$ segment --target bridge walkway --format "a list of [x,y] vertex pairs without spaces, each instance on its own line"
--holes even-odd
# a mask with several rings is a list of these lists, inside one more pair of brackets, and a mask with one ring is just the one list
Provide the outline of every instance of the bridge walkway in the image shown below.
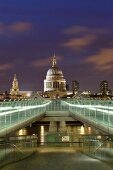
[[16,163],[11,164],[1,169],[4,170],[38,170],[36,169],[43,170],[73,170],[77,169],[82,170],[112,170],[113,168],[104,163],[100,161],[89,157],[76,150],[74,149],[76,148],[58,147],[53,147],[49,148],[37,148],[37,152],[35,154],[28,158],[23,160]]

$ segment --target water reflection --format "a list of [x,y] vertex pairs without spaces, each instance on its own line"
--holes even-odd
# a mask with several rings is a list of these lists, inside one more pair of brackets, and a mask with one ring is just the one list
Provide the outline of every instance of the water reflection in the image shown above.
[[[16,136],[23,136],[37,134],[40,138],[40,142],[44,142],[44,135],[49,132],[49,125],[38,125],[37,127],[33,127],[33,126],[28,128],[24,128],[19,130],[19,131],[16,132]],[[88,135],[93,134],[98,134],[95,130],[90,127],[83,125],[79,126],[81,125],[77,126],[79,125],[67,125],[67,133],[71,133],[79,135],[85,135],[90,134]],[[31,130],[29,129],[31,128]]]
[[90,127],[84,125],[78,126],[74,125],[76,126],[67,126],[67,132],[70,133],[70,132],[74,134],[81,135],[87,135],[90,134],[88,135],[92,134],[96,134],[97,132],[93,129]]
[[17,136],[26,136],[27,134],[27,129],[26,128],[22,128],[24,129],[20,129],[17,133]]
[[81,125],[67,125],[67,132],[61,132],[49,133],[49,123],[48,125],[44,125],[30,126],[26,128],[19,130],[17,134],[19,141],[24,139],[25,137],[25,141],[29,142],[30,141],[32,143],[27,143],[26,146],[31,145],[29,146],[36,147],[41,145],[42,146],[63,146],[75,147],[76,149],[80,149],[81,151],[95,156],[100,159],[102,159],[102,157],[105,159],[109,152],[112,156],[113,150],[113,145],[111,141],[107,141],[108,139],[110,140],[108,136],[104,135],[103,135],[98,131],[94,129],[83,124]]
[[83,125],[82,125],[80,130],[80,134],[83,135],[85,134],[85,129]]
[[44,133],[45,135],[44,130],[44,126],[42,124],[40,127],[40,139],[41,145],[44,145]]
[[92,132],[92,128],[90,127],[88,127],[88,134],[91,134]]
[[[49,124],[47,125],[42,125],[34,126],[30,126],[26,128],[24,128],[20,130],[16,133],[16,136],[33,136],[31,137],[35,136],[37,137],[37,141],[39,145],[44,145],[44,143],[48,141],[45,140],[48,138],[46,138],[49,133]],[[80,136],[88,135],[92,135],[94,134],[95,136],[95,133],[98,137],[99,133],[100,132],[96,133],[98,132],[94,130],[94,129],[83,124],[81,125],[67,125],[66,128],[67,126],[67,131],[65,135],[65,136],[69,135],[70,141],[73,142],[79,142],[79,140]],[[59,134],[63,132],[58,132],[56,133],[55,131],[55,134]],[[51,137],[51,140],[55,141],[56,140]]]

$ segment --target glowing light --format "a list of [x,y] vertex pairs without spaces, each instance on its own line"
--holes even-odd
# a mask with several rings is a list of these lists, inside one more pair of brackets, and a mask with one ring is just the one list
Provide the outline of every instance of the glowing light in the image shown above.
[[[41,107],[45,107],[46,105],[50,104],[51,100],[50,102],[40,105],[28,106],[18,106],[13,108],[12,106],[11,108],[15,109],[10,111],[5,112],[1,112],[0,115],[1,116],[13,113],[15,113],[23,111],[32,109]],[[7,111],[9,107],[5,107],[4,111],[6,109]],[[1,109],[1,108],[0,107],[0,109]]]
[[27,131],[24,127],[24,129],[19,130],[18,135],[19,133],[19,136],[27,135]]
[[92,131],[91,127],[88,127],[88,134],[91,134],[92,132]]
[[44,126],[42,124],[41,128],[40,139],[41,145],[44,145]]
[[101,139],[101,136],[99,135],[98,134],[97,139]]
[[[110,113],[108,114],[113,114],[113,108],[113,107],[108,106],[96,105],[83,105],[77,104],[79,105],[75,104],[71,104],[66,102],[64,102],[70,106],[75,107],[81,108],[85,108],[90,110],[94,110],[104,113],[108,113],[106,114]],[[107,110],[104,109],[109,109]],[[111,109],[112,111],[110,111]],[[100,109],[101,108],[103,109]]]
[[109,106],[98,105],[94,105],[88,104],[90,105],[81,104],[77,103],[79,104],[72,104],[64,101],[67,105],[75,107],[84,108],[90,108],[88,107],[92,108],[96,108],[94,107],[99,108],[109,109],[113,110],[113,107]]
[[27,93],[27,97],[30,97],[32,95],[29,93]]
[[82,125],[80,130],[80,134],[83,135],[85,134],[85,129],[83,125]]

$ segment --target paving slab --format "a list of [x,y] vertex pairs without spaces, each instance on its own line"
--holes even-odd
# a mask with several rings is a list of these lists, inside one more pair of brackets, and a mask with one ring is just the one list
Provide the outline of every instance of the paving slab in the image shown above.
[[5,167],[1,169],[3,170],[113,170],[113,168],[103,162],[89,157],[76,150],[75,148],[69,147],[50,147],[46,148],[42,147],[41,148],[37,148],[37,152],[35,154],[28,158],[18,162],[11,164],[10,164]]

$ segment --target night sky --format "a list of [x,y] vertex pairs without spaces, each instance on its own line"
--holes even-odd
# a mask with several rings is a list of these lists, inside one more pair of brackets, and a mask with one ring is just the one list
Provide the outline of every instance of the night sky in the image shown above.
[[51,58],[55,53],[58,63],[59,68],[63,71],[64,76],[71,91],[71,82],[76,79],[80,84],[80,90],[90,90],[91,92],[95,92],[99,91],[99,87],[100,81],[105,80],[109,81],[109,88],[113,91],[113,0],[43,0],[0,0],[0,93],[11,88],[14,75],[16,72],[20,90],[43,90],[43,80],[45,79],[47,70],[51,67]]

